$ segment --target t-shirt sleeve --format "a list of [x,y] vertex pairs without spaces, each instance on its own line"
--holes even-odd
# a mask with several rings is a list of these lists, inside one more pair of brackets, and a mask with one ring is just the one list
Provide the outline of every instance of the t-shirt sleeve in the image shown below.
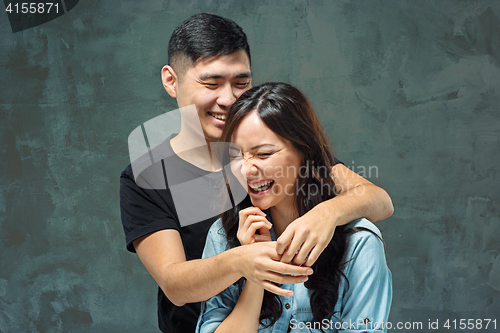
[[134,180],[130,164],[122,173],[120,179],[120,204],[121,218],[126,238],[127,250],[135,252],[133,242],[142,237],[160,230],[167,229],[174,229],[180,231],[180,226],[176,218],[174,213],[168,204],[168,190],[164,189],[160,190],[146,189],[139,187]]
[[[232,285],[219,294],[201,303],[201,313],[197,324],[196,333],[203,333],[214,332],[217,328],[231,313],[234,308],[239,297],[239,287]],[[202,258],[207,258],[220,253],[228,249],[226,239],[219,218],[212,226],[208,233]]]
[[334,160],[334,165],[339,164],[345,165],[344,164],[344,163],[337,159],[336,156],[333,156]]
[[[351,255],[346,259],[352,258],[347,267],[346,271],[349,283],[347,291],[342,299],[341,319],[342,323],[350,323],[349,327],[340,331],[345,333],[376,332],[386,332],[386,326],[389,314],[392,298],[392,282],[391,273],[387,265],[385,255],[383,243],[378,237],[367,231],[359,231],[351,236],[355,240],[349,247]],[[373,226],[374,232],[379,233],[378,229]]]

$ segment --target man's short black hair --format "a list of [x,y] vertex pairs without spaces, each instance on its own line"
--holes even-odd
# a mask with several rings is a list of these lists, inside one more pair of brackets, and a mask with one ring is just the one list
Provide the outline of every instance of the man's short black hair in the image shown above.
[[177,72],[184,72],[186,68],[182,69],[184,60],[190,60],[191,64],[202,58],[226,55],[242,50],[246,52],[250,61],[250,50],[246,36],[241,27],[233,21],[219,16],[205,13],[201,13],[192,16],[176,27],[171,36],[168,47],[168,64],[174,68]]

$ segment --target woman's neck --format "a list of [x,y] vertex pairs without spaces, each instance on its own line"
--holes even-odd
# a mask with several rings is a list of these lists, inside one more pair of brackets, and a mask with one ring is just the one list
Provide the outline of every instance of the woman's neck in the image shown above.
[[293,205],[288,204],[290,205],[282,206],[276,206],[269,208],[270,213],[273,226],[276,237],[279,237],[289,224],[299,217],[298,213]]

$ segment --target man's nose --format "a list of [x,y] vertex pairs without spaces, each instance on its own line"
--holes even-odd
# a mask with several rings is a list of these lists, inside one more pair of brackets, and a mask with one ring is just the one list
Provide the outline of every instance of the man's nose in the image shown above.
[[227,84],[229,85],[226,85],[220,89],[220,94],[217,100],[217,104],[222,108],[226,110],[229,109],[236,100],[236,96],[231,85]]

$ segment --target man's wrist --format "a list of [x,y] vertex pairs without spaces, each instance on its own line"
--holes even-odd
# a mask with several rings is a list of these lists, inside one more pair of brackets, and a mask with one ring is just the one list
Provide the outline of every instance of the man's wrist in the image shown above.
[[226,264],[228,263],[231,273],[235,275],[238,279],[244,276],[244,258],[242,248],[242,246],[238,246],[222,253],[226,253],[227,257],[228,258],[220,258],[226,261],[227,259]]
[[317,210],[317,219],[320,221],[328,221],[330,226],[331,225],[334,229],[335,228],[340,225],[341,217],[342,216],[337,208],[330,200],[319,203],[316,207],[313,208]]

